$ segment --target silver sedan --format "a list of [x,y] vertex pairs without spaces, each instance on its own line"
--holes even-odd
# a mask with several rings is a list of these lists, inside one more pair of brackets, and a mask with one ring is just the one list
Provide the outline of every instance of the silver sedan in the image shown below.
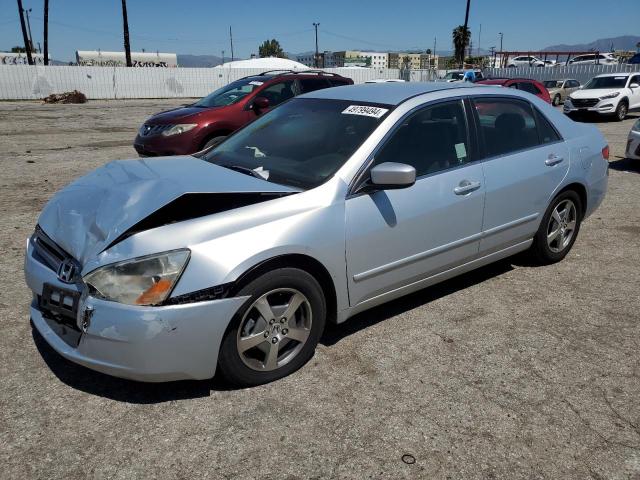
[[312,356],[327,322],[342,323],[358,312],[525,250],[540,264],[561,261],[571,249],[582,223],[600,204],[607,190],[608,147],[595,126],[575,123],[531,94],[512,89],[445,83],[383,83],[327,89],[300,96],[267,113],[208,152],[196,156],[114,161],[80,178],[56,194],[45,207],[26,249],[25,276],[33,295],[30,312],[33,325],[54,349],[70,360],[107,374],[145,381],[212,378],[217,369],[232,382],[245,387],[272,381],[300,369]]

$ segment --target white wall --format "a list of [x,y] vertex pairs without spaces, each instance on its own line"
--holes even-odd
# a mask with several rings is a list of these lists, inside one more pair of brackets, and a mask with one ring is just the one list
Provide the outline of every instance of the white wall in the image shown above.
[[[0,100],[41,99],[52,93],[61,93],[78,89],[90,99],[159,98],[201,97],[220,87],[245,76],[258,74],[262,70],[252,69],[186,68],[165,69],[152,67],[147,68],[105,67],[0,65]],[[324,69],[353,79],[356,84],[370,79],[389,78],[399,78],[399,70],[391,69],[351,69],[339,68],[337,69]]]

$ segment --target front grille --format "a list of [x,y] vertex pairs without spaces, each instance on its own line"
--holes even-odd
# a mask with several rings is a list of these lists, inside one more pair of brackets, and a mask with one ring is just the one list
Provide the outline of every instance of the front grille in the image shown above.
[[173,125],[167,124],[153,124],[155,125],[144,124],[140,129],[139,133],[141,137],[146,137],[158,135],[172,126]]
[[580,108],[585,108],[594,107],[599,101],[599,99],[571,99],[571,102],[575,107]]
[[32,242],[34,249],[34,257],[41,263],[49,268],[57,274],[61,271],[61,267],[64,264],[72,266],[72,275],[62,280],[68,283],[73,283],[81,270],[79,264],[72,256],[67,253],[45,234],[41,227],[37,226],[32,238]]

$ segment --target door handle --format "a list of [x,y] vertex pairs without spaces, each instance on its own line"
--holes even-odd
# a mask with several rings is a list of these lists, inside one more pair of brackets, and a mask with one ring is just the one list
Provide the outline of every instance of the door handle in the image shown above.
[[546,160],[545,159],[545,164],[548,166],[553,166],[562,162],[563,158],[558,156],[554,154],[550,154]]
[[479,181],[472,182],[468,180],[462,180],[458,186],[454,188],[454,193],[457,195],[465,195],[474,191],[480,188],[481,184]]

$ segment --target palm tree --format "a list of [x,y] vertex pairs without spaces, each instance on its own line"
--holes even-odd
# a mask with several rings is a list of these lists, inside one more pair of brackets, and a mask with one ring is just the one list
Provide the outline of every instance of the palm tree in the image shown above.
[[465,26],[459,25],[458,27],[454,28],[452,33],[454,49],[455,54],[454,55],[459,64],[463,65],[465,51],[471,37],[471,33],[469,29],[464,27]]
[[48,54],[48,20],[49,0],[44,0],[44,14],[43,19],[44,23],[43,28],[43,33],[44,55],[44,65],[49,65]]
[[122,0],[123,25],[124,41],[124,45],[126,61],[126,67],[132,67],[131,55],[130,48],[129,33],[128,20],[127,15],[126,0]]

